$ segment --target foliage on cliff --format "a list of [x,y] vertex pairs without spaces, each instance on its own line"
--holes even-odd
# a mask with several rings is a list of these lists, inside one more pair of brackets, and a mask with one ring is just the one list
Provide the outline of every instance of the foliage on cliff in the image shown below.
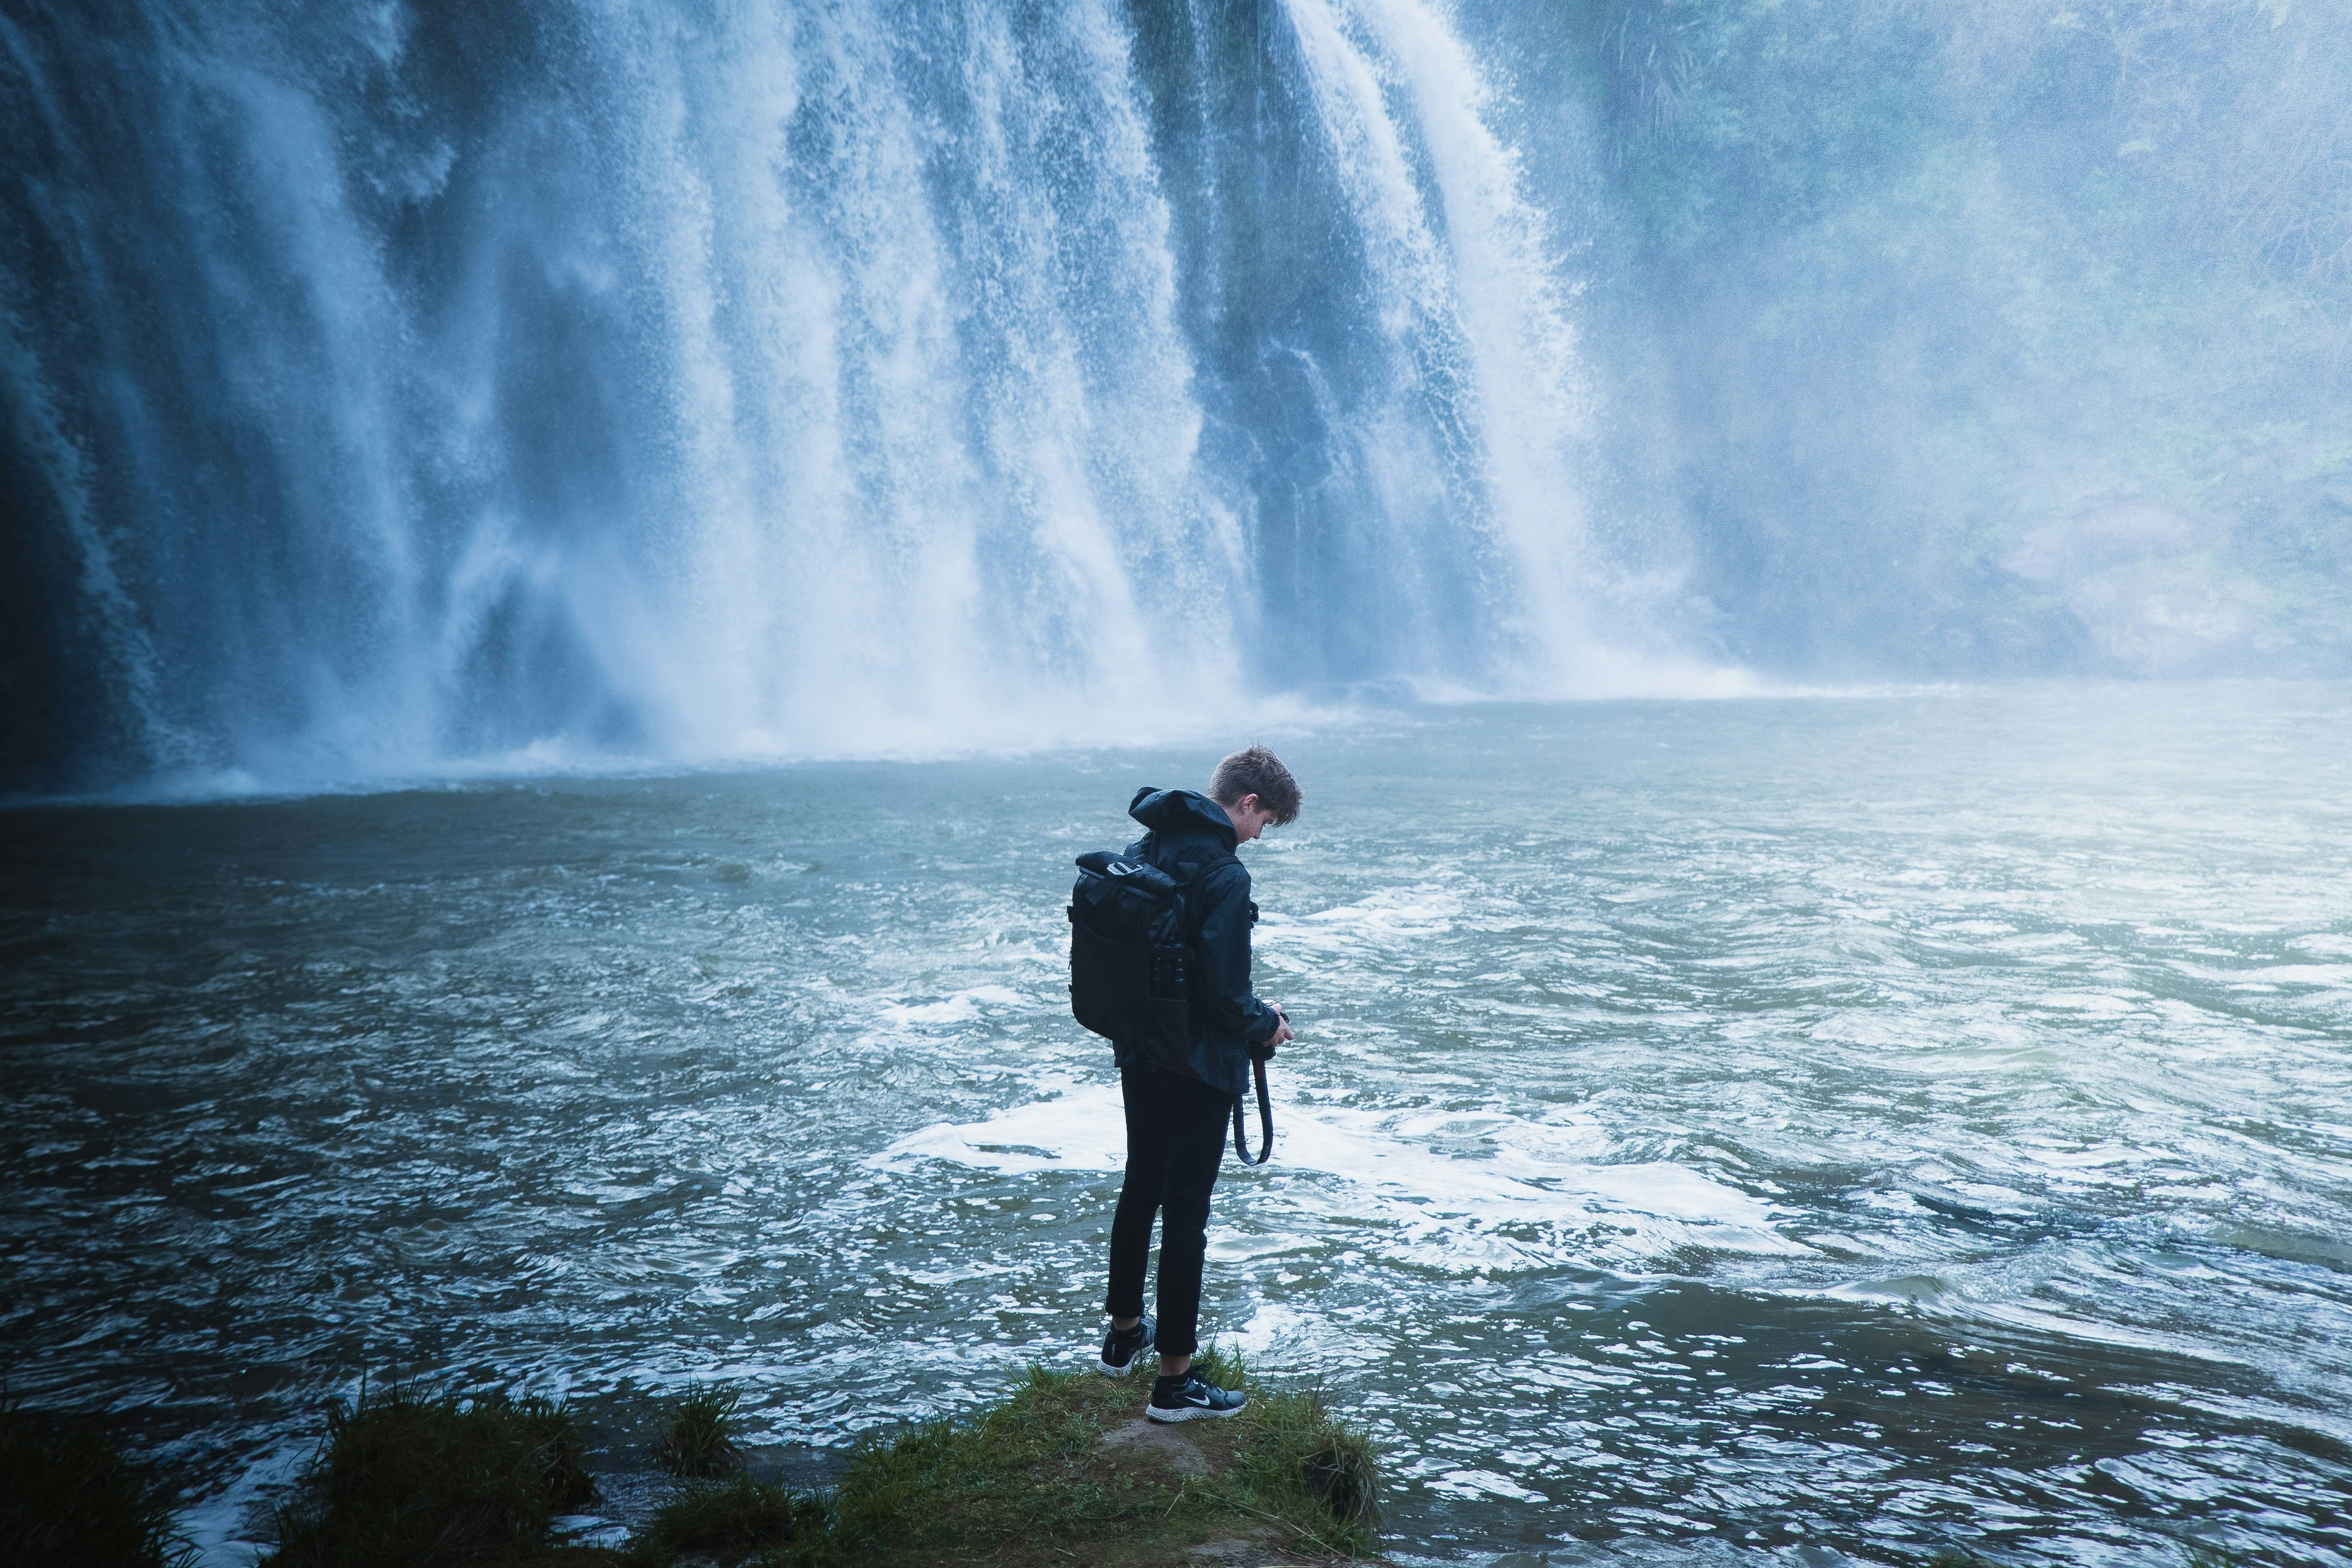
[[1629,235],[1615,314],[1595,318],[1659,382],[1701,617],[1732,655],[1810,670],[2170,674],[2340,671],[2352,657],[2352,37],[2330,8],[2287,0],[1999,0],[1957,6],[1906,0],[1596,0],[1562,9],[1552,32],[1499,47],[1538,98],[1580,83]]

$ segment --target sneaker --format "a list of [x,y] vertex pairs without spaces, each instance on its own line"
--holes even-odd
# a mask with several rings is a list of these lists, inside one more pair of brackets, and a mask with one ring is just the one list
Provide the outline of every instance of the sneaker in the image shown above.
[[1156,1344],[1156,1327],[1153,1317],[1144,1313],[1135,1327],[1122,1331],[1115,1328],[1107,1333],[1102,1347],[1099,1363],[1100,1371],[1111,1376],[1122,1377],[1131,1371],[1144,1354]]
[[1145,1414],[1151,1421],[1166,1423],[1202,1418],[1221,1418],[1237,1415],[1246,1405],[1246,1396],[1240,1391],[1221,1389],[1207,1383],[1197,1371],[1190,1371],[1176,1377],[1157,1377]]

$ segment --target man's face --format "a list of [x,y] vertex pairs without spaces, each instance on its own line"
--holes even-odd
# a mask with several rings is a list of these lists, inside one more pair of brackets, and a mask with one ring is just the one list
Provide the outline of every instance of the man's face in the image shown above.
[[1258,798],[1255,793],[1245,796],[1238,802],[1224,806],[1227,814],[1234,822],[1237,842],[1247,842],[1257,839],[1265,829],[1273,820],[1275,813],[1260,806]]

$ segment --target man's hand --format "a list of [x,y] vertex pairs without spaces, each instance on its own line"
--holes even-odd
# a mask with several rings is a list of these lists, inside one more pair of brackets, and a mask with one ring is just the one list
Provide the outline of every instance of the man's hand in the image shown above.
[[1262,1063],[1274,1056],[1277,1047],[1292,1040],[1294,1036],[1286,1015],[1278,1006],[1268,1004],[1278,1019],[1276,1028],[1265,1040],[1246,1047],[1253,1060]]

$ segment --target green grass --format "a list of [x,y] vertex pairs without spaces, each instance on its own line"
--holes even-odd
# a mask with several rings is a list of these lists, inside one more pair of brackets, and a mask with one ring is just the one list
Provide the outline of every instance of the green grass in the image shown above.
[[744,1479],[726,1488],[691,1488],[666,1508],[632,1550],[635,1562],[660,1565],[687,1552],[789,1568],[881,1568],[982,1559],[1006,1568],[1058,1568],[1073,1561],[1111,1568],[1182,1562],[1186,1546],[1244,1535],[1297,1554],[1332,1558],[1369,1554],[1376,1542],[1378,1479],[1375,1454],[1367,1437],[1335,1419],[1313,1389],[1273,1389],[1255,1383],[1237,1358],[1204,1355],[1203,1373],[1220,1385],[1249,1388],[1252,1403],[1241,1416],[1172,1429],[1198,1451],[1207,1473],[1184,1477],[1150,1452],[1099,1447],[1102,1435],[1139,1420],[1146,1389],[1094,1375],[1031,1370],[1003,1401],[964,1420],[933,1420],[857,1448],[833,1493],[823,1500]]
[[[887,1568],[982,1560],[1003,1568],[1171,1568],[1192,1544],[1240,1536],[1303,1557],[1369,1555],[1379,1526],[1377,1460],[1368,1437],[1336,1419],[1315,1390],[1263,1386],[1234,1357],[1203,1356],[1210,1379],[1250,1391],[1249,1407],[1234,1419],[1145,1429],[1150,1444],[1104,1447],[1104,1435],[1139,1426],[1147,1385],[1033,1368],[1002,1400],[965,1419],[926,1422],[859,1447],[829,1495],[813,1494],[743,1474],[716,1479],[709,1470],[740,1470],[734,1390],[696,1386],[673,1408],[660,1456],[689,1479],[624,1550],[557,1544],[552,1521],[593,1500],[571,1412],[548,1400],[494,1394],[468,1397],[392,1385],[331,1410],[327,1437],[278,1518],[273,1568],[668,1568],[685,1562],[782,1568]],[[184,1568],[184,1552],[170,1556],[161,1503],[126,1485],[116,1459],[112,1511],[144,1531],[146,1556],[106,1546],[47,1551],[12,1532],[0,1563],[131,1563],[140,1568]],[[23,1497],[65,1491],[32,1462],[47,1454],[8,1426],[11,1531]],[[1177,1444],[1198,1473],[1183,1474],[1152,1443]],[[85,1521],[110,1517],[105,1507],[77,1511]]]
[[592,1501],[596,1489],[580,1462],[573,1419],[565,1406],[533,1396],[431,1395],[395,1384],[331,1410],[328,1436],[293,1501],[278,1511],[278,1548],[267,1561],[279,1568],[455,1568],[545,1561],[558,1554],[551,1543],[551,1520]]
[[786,1487],[742,1476],[724,1484],[691,1484],[659,1510],[653,1521],[632,1543],[627,1561],[633,1563],[667,1564],[684,1552],[730,1564],[775,1553],[797,1542],[823,1534],[828,1512],[821,1499]]
[[741,1457],[738,1443],[740,1391],[719,1385],[692,1384],[677,1404],[668,1427],[655,1454],[662,1469],[681,1478],[713,1479],[731,1474],[740,1469]]
[[82,1427],[23,1410],[12,1402],[0,1405],[0,1561],[14,1568],[184,1568],[194,1561],[194,1550],[173,1526],[170,1492],[151,1479],[106,1438]]
[[[1377,1455],[1368,1436],[1337,1419],[1324,1405],[1318,1389],[1254,1390],[1255,1418],[1235,1453],[1234,1470],[1243,1496],[1252,1505],[1317,1529],[1329,1544],[1353,1556],[1370,1552],[1380,1521]],[[1244,1374],[1236,1360],[1225,1375],[1242,1382]]]

